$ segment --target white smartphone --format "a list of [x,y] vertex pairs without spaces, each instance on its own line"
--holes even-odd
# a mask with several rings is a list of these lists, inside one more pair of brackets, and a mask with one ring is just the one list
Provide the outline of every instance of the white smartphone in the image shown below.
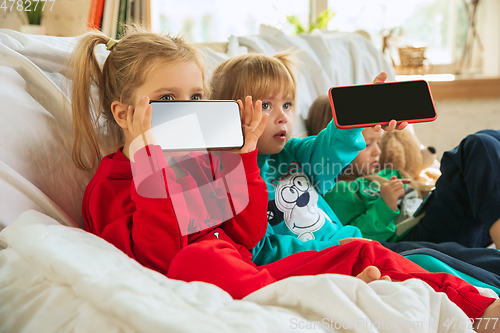
[[207,100],[199,101],[151,101],[152,109],[152,130],[158,143],[164,150],[177,151],[182,150],[191,151],[213,149],[241,148],[244,144],[244,140],[239,107],[237,101]]

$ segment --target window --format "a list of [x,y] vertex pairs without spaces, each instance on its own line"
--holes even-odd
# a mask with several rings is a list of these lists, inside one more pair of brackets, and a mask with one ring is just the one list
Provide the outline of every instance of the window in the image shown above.
[[285,28],[286,16],[291,15],[297,15],[302,21],[307,21],[309,14],[309,0],[257,0],[247,1],[225,0],[152,0],[152,27],[154,31],[181,34],[189,40],[196,42],[207,42],[220,41],[224,42],[232,35],[241,36],[257,34],[260,24],[266,24],[281,28]]
[[383,35],[389,35],[392,29],[391,47],[390,54],[392,58],[399,62],[397,48],[405,46],[426,47],[425,56],[429,63],[436,65],[443,64],[448,64],[446,72],[453,72],[452,67],[460,58],[464,49],[465,41],[468,31],[467,14],[462,0],[352,0],[348,1],[340,0],[329,0],[327,6],[337,13],[328,26],[332,30],[353,31],[361,29],[370,33],[373,43],[382,50]]
[[313,19],[323,10],[329,8],[337,13],[328,25],[329,30],[349,31],[364,30],[370,33],[374,45],[381,51],[383,36],[392,32],[392,48],[388,54],[399,64],[398,48],[402,46],[425,46],[426,62],[431,64],[426,73],[452,73],[459,72],[472,74],[476,71],[482,71],[483,75],[500,76],[500,49],[499,45],[500,25],[498,18],[500,7],[500,0],[481,0],[478,11],[478,28],[484,50],[479,52],[476,41],[471,63],[464,65],[462,61],[467,36],[470,31],[465,3],[470,4],[473,0],[276,0],[175,0],[151,0],[151,22],[153,31],[184,35],[188,40],[196,42],[225,42],[231,35],[242,36],[257,34],[260,24],[268,24],[290,33],[294,28],[286,23],[286,15],[296,15],[302,23],[307,24],[311,15]]

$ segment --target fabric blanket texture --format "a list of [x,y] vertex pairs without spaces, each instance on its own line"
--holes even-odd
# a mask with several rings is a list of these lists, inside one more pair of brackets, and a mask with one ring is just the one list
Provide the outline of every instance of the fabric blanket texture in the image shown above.
[[[322,332],[335,331],[368,332],[468,332],[466,325],[459,326],[467,321],[465,314],[442,293],[436,293],[422,281],[413,279],[400,283],[378,281],[367,284],[354,277],[330,274],[289,278],[263,288],[240,301],[234,300],[225,292],[212,285],[199,282],[188,283],[169,279],[160,274],[145,268],[102,239],[78,229],[64,226],[46,215],[32,210],[24,213],[0,233],[0,240],[7,248],[0,252],[0,332]],[[456,326],[450,325],[452,319],[456,321]]]

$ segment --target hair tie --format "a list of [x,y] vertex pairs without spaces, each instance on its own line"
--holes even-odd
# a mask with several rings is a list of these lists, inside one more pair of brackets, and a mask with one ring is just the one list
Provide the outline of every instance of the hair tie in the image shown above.
[[118,41],[114,39],[110,38],[106,44],[106,48],[109,52],[118,42]]

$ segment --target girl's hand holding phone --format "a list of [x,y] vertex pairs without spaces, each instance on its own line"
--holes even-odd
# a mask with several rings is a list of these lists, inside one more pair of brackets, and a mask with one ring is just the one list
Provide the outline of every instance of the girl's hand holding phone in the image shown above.
[[382,129],[389,132],[395,130],[401,130],[405,129],[408,125],[408,122],[404,121],[404,122],[398,124],[396,120],[395,121],[394,119],[389,122],[389,125],[384,126],[378,125],[376,125],[372,127],[375,132],[379,132]]
[[254,107],[251,96],[247,96],[245,99],[245,103],[244,107],[241,100],[237,100],[240,109],[244,139],[244,146],[240,149],[232,151],[241,154],[250,152],[256,149],[257,143],[265,128],[269,114],[262,114],[262,101],[258,100]]
[[130,105],[127,110],[127,129],[133,140],[129,148],[129,155],[132,162],[134,161],[133,156],[138,150],[150,144],[156,144],[156,140],[151,129],[152,107],[149,103],[149,96],[144,96],[135,107]]

